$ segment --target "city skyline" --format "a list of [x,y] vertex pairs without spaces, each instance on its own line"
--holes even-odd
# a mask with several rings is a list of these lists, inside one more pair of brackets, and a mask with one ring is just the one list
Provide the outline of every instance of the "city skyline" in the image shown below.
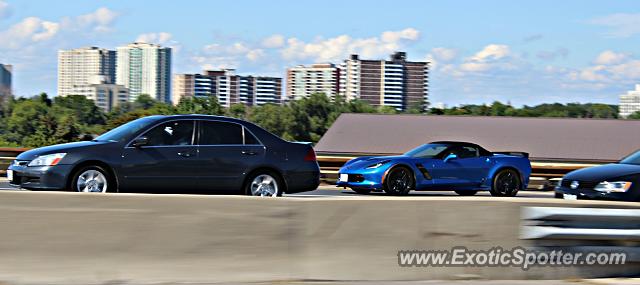
[[[354,52],[368,59],[384,59],[393,51],[406,51],[411,61],[432,61],[430,92],[430,101],[434,104],[442,102],[448,105],[487,103],[497,100],[518,105],[548,102],[598,102],[616,104],[620,95],[631,89],[640,79],[640,62],[634,53],[640,41],[640,17],[636,3],[632,1],[618,1],[606,4],[596,1],[565,1],[551,5],[540,3],[517,3],[490,1],[484,3],[415,1],[370,5],[362,1],[343,2],[331,1],[310,10],[303,2],[280,5],[258,2],[247,2],[252,9],[242,10],[243,4],[200,2],[199,9],[170,5],[171,1],[157,1],[153,7],[132,1],[69,1],[62,4],[43,1],[24,1],[0,0],[0,62],[14,65],[14,92],[20,96],[28,96],[43,92],[56,95],[56,50],[93,46],[111,49],[135,41],[149,42],[171,47],[174,52],[173,73],[192,73],[207,69],[234,68],[245,73],[286,78],[286,69],[297,65],[329,62],[338,63]],[[210,17],[207,13],[209,6],[221,7],[230,12]],[[249,13],[232,13],[238,9]],[[206,24],[194,25],[205,19]]]

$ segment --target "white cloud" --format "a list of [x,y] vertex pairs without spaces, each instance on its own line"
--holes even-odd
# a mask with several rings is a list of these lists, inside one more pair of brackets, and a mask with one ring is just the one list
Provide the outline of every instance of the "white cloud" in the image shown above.
[[617,14],[613,14],[597,18],[591,20],[590,23],[597,25],[605,26],[611,28],[606,35],[613,37],[630,37],[640,33],[640,13],[619,13]]
[[172,38],[172,34],[165,32],[160,32],[158,33],[149,33],[141,34],[136,38],[136,42],[152,43],[157,44],[167,44]]
[[60,25],[57,23],[46,21],[36,17],[29,17],[13,25],[6,30],[0,32],[0,49],[20,49],[26,45],[33,43],[49,40],[50,39],[57,35],[60,29]]
[[[4,30],[0,30],[0,50],[7,49],[14,50],[18,50],[26,48],[33,48],[32,44],[42,43],[50,41],[63,35],[65,40],[74,40],[84,35],[94,36],[98,33],[107,32],[111,30],[110,26],[114,21],[118,14],[106,8],[100,8],[93,12],[75,17],[66,17],[57,22],[44,20],[37,17],[27,17],[16,23]],[[52,45],[48,45],[43,48],[51,49]]]
[[388,55],[393,52],[404,48],[409,44],[417,41],[420,35],[419,31],[413,28],[409,28],[399,31],[389,31],[383,32],[380,36],[367,38],[353,38],[348,35],[341,35],[327,39],[319,38],[311,42],[305,42],[295,37],[287,39],[285,46],[281,51],[281,56],[287,60],[313,60],[317,62],[336,62],[345,58],[350,54],[359,54],[364,57],[377,58]]
[[457,54],[457,50],[453,49],[439,47],[437,48],[432,48],[431,53],[435,59],[439,61],[446,62],[450,61],[456,58]]
[[12,11],[10,6],[6,1],[0,0],[0,20],[6,18],[8,18],[11,14]]
[[265,54],[263,50],[261,49],[256,49],[254,50],[250,50],[246,55],[247,59],[251,60],[252,61],[256,61],[262,58]]
[[279,48],[285,45],[285,38],[283,35],[275,34],[263,39],[262,44],[265,48]]
[[100,7],[96,11],[87,14],[81,15],[71,20],[70,25],[78,25],[82,27],[91,27],[92,30],[98,32],[106,32],[111,31],[111,26],[119,14],[116,12],[104,7]]
[[492,69],[508,70],[516,68],[510,47],[506,45],[496,44],[489,44],[472,56],[466,58],[462,64],[460,64],[459,69],[460,72],[485,72]]
[[628,54],[615,52],[607,50],[600,53],[594,60],[594,65],[571,71],[568,75],[569,78],[574,81],[581,81],[596,82],[612,84],[629,84],[635,82],[640,81],[640,60],[632,57]]
[[505,45],[491,44],[486,46],[480,51],[470,58],[471,61],[484,62],[490,60],[499,59],[503,58],[507,56],[511,53],[509,46]]
[[627,59],[627,55],[623,53],[617,53],[613,51],[609,50],[607,50],[602,52],[598,55],[594,61],[595,64],[604,65],[615,64],[620,63]]

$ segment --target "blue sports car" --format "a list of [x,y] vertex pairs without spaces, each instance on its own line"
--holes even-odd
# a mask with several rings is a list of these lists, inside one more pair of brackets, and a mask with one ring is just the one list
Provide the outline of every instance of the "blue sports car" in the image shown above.
[[531,171],[531,167],[527,152],[490,152],[476,144],[463,142],[441,141],[425,144],[399,156],[360,157],[349,161],[339,170],[338,187],[348,187],[360,194],[366,194],[375,190],[382,190],[391,195],[405,195],[411,190],[452,190],[461,196],[474,195],[481,190],[489,190],[492,196],[515,196],[519,190],[527,188]]

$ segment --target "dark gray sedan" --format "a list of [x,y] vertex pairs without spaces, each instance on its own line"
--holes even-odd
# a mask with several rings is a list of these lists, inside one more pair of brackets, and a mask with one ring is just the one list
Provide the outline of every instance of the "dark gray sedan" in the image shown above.
[[85,192],[159,192],[170,193],[210,191],[240,193],[257,196],[278,196],[282,194],[314,190],[319,185],[319,168],[313,148],[308,144],[288,142],[249,122],[227,117],[199,115],[176,115],[172,116],[150,116],[135,120],[114,129],[90,141],[63,144],[34,149],[23,153],[9,166],[8,175],[11,184],[30,190],[65,190]]

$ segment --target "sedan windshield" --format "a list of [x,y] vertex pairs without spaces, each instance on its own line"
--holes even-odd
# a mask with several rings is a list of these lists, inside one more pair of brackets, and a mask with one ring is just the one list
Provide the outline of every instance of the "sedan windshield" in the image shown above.
[[624,158],[620,161],[620,163],[627,164],[633,164],[640,165],[640,151],[638,151]]
[[445,150],[450,146],[446,144],[426,144],[421,146],[420,146],[404,154],[407,155],[405,156],[424,158],[433,158]]
[[94,141],[105,141],[122,142],[127,139],[132,135],[136,133],[142,129],[148,126],[157,120],[157,116],[151,116],[134,120],[125,124],[115,128],[97,137]]

